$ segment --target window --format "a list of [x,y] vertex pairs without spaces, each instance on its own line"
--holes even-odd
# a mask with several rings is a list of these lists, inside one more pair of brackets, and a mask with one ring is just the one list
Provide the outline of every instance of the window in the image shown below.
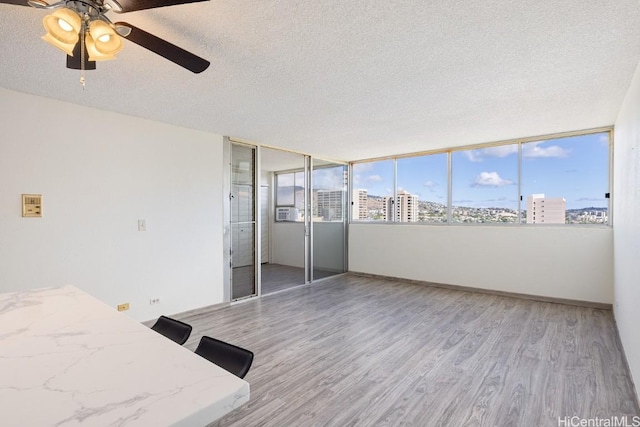
[[313,186],[313,221],[325,221],[342,222],[344,217],[343,208],[345,204],[347,177],[347,170],[345,165],[337,165],[333,166],[314,166],[312,178]]
[[392,201],[394,193],[394,160],[391,159],[373,162],[359,163],[353,165],[352,220],[361,221],[393,221],[393,208]]
[[609,224],[609,175],[610,131],[605,131],[531,142],[515,141],[504,145],[382,160],[352,164],[353,182],[352,193],[352,220],[373,221],[439,223]]
[[304,179],[304,171],[294,171],[296,172],[276,173],[275,177],[276,183],[276,218],[279,218],[278,212],[278,208],[288,207],[293,208],[290,212],[281,212],[281,214],[286,213],[286,218],[291,221],[303,221],[304,209],[304,190],[305,186]]
[[534,224],[538,222],[530,213],[536,204],[540,218],[546,224],[552,223],[569,224],[608,224],[608,201],[605,195],[609,190],[609,132],[598,133],[532,142],[522,144],[522,172],[523,222]]
[[448,211],[448,168],[447,153],[403,158],[398,159],[396,164],[397,170],[397,195],[398,201],[396,205],[397,221],[406,222],[446,223]]
[[452,223],[518,223],[518,143],[502,146],[452,152]]

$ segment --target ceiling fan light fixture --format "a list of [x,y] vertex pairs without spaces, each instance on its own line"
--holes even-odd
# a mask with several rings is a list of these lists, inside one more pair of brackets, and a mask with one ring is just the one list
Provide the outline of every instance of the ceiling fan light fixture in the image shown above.
[[90,61],[102,61],[116,59],[115,54],[106,54],[101,52],[96,48],[96,44],[93,39],[88,32],[85,38],[85,44]]
[[210,62],[182,48],[126,22],[113,22],[106,16],[110,12],[123,13],[183,4],[202,2],[211,0],[0,0],[0,4],[7,4],[19,6],[30,6],[37,9],[45,9],[51,12],[41,20],[46,32],[42,37],[46,42],[58,48],[67,54],[66,62],[67,68],[81,70],[81,82],[84,88],[84,71],[97,68],[94,61],[112,59],[123,49],[123,38],[194,73],[201,73],[210,66]]
[[[122,50],[123,44],[121,38],[111,26],[102,20],[94,20],[89,25],[89,33],[86,39],[87,45],[91,44],[93,49],[102,55],[113,56]],[[91,38],[91,42],[89,42],[89,38]]]
[[43,17],[43,26],[49,35],[60,42],[66,44],[75,44],[78,40],[78,35],[81,29],[81,18],[77,13],[67,8],[56,9],[52,14]]
[[81,18],[77,13],[67,8],[56,9],[52,14],[43,17],[43,26],[47,32],[41,39],[60,49],[72,57],[74,47],[78,41],[81,28]]
[[69,43],[71,44],[63,43],[62,43],[53,37],[48,33],[41,37],[45,42],[46,42],[58,48],[70,56],[73,56],[73,50],[75,46],[75,43]]

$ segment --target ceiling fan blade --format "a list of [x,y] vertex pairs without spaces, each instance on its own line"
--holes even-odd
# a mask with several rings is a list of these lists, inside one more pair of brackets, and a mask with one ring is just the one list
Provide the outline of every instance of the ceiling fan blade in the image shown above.
[[209,0],[108,0],[113,6],[112,10],[118,13],[122,13],[147,9],[164,7],[169,6],[191,3],[205,1]]
[[28,0],[0,0],[0,3],[5,4],[10,4],[22,6],[26,6],[30,7],[30,6],[27,1]]
[[[72,69],[80,70],[82,65],[81,56],[81,44],[79,41],[75,46],[73,52],[73,56],[67,55],[67,68]],[[96,61],[89,61],[88,58],[89,56],[85,45],[85,52],[84,57],[85,59],[84,70],[96,70]]]
[[125,38],[193,72],[194,73],[200,73],[209,67],[210,62],[171,43],[125,22],[116,22],[115,27],[122,26],[130,28],[131,32]]

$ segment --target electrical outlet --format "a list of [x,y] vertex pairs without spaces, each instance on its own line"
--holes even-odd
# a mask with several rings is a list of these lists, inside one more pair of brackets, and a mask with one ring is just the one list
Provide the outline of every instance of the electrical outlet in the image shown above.
[[117,309],[119,311],[125,311],[129,310],[129,303],[118,304]]
[[149,304],[151,305],[155,305],[160,303],[160,299],[158,298],[153,298],[149,300]]
[[138,231],[146,231],[146,220],[144,219],[139,219],[138,222]]

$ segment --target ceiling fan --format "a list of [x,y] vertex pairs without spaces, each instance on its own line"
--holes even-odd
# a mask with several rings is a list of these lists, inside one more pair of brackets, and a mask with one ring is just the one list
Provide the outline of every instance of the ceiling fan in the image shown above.
[[203,1],[208,0],[63,0],[50,4],[42,0],[0,0],[1,3],[23,6],[29,6],[40,9],[52,10],[51,14],[44,17],[43,24],[47,33],[41,38],[67,53],[67,68],[83,70],[91,70],[96,68],[96,61],[115,59],[116,54],[122,49],[122,38],[129,40],[195,73],[200,73],[209,66],[210,62],[167,41],[126,22],[112,22],[105,14],[110,11],[121,13]]

